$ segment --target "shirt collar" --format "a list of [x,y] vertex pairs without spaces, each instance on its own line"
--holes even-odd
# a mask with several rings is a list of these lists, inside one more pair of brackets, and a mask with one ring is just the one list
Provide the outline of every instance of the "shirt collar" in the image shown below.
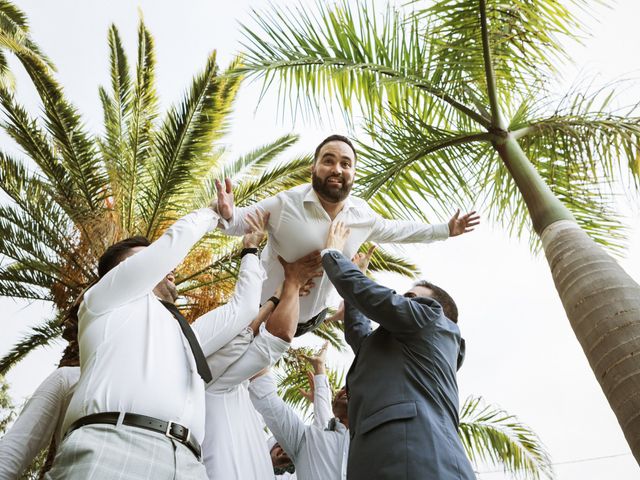
[[[317,204],[321,208],[323,208],[321,203],[316,193],[311,184],[309,184],[307,192],[304,196],[303,203],[313,203]],[[343,208],[343,212],[353,207],[353,203],[351,199],[351,192],[345,201]]]

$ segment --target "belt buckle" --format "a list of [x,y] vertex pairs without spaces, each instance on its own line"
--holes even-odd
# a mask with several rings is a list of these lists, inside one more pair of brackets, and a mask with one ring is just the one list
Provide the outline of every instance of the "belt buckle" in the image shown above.
[[[183,443],[185,443],[189,442],[190,438],[190,429],[174,422],[170,420],[167,424],[167,428],[165,432],[165,434],[167,437],[175,439]],[[175,426],[173,425],[177,425],[186,430],[186,436],[185,438],[181,438],[175,435],[171,432],[172,426]]]

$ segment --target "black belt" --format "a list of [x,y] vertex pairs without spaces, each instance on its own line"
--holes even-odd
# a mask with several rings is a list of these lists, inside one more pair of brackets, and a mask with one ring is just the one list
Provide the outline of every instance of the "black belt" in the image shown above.
[[[191,450],[200,462],[201,457],[201,448],[198,442],[192,437],[189,429],[181,425],[171,421],[167,422],[148,416],[130,413],[126,413],[121,424],[145,429],[161,433],[170,438],[177,440]],[[85,416],[73,422],[67,431],[67,435],[74,430],[87,425],[96,424],[107,424],[116,425],[120,416],[120,412],[105,412]]]

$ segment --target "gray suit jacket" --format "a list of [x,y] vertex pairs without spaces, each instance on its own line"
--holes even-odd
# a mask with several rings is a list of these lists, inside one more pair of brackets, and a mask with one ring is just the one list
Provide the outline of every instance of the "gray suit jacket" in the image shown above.
[[[339,252],[331,251],[323,256],[324,269],[345,302],[345,335],[356,356],[347,376],[349,399],[348,415],[351,438],[347,475],[349,480],[393,479],[422,480],[467,480],[476,478],[457,433],[458,421],[458,392],[456,373],[464,355],[464,346],[458,326],[446,318],[439,303],[431,298],[406,298],[370,280]],[[381,325],[372,332],[371,320]]]

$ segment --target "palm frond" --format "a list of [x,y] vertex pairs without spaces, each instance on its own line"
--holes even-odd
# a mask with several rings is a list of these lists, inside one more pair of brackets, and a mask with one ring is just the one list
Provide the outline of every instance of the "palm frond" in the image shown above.
[[105,173],[99,166],[99,161],[92,137],[86,132],[81,119],[77,111],[66,99],[61,88],[45,64],[33,55],[20,53],[18,57],[35,85],[43,104],[46,130],[51,136],[56,149],[60,154],[60,161],[77,191],[77,197],[81,199],[88,214],[97,212],[100,208],[101,201],[104,197],[104,191],[106,182]]
[[318,328],[312,331],[313,335],[323,340],[327,341],[335,348],[339,351],[344,351],[346,347],[344,340],[344,331],[341,322],[323,322]]
[[[85,209],[82,203],[77,197],[74,185],[64,166],[55,153],[54,148],[44,132],[39,128],[35,120],[30,117],[26,110],[15,101],[13,95],[4,89],[0,89],[0,103],[8,120],[2,126],[9,136],[15,140],[24,151],[38,166],[51,186],[60,204],[71,218],[78,219],[82,217]],[[2,159],[4,170],[10,161],[16,165],[22,163],[3,153]],[[15,167],[10,168],[17,173],[7,174],[7,178],[18,174]]]
[[32,39],[29,34],[30,30],[26,14],[17,6],[13,3],[6,0],[0,1],[0,44],[12,51],[25,51],[37,57],[49,67],[53,69],[54,67],[50,60],[46,57],[39,47]]
[[336,97],[346,114],[351,114],[357,106],[371,119],[381,114],[390,106],[396,108],[409,106],[419,111],[422,117],[457,123],[473,121],[488,127],[491,122],[474,108],[464,95],[464,89],[455,92],[445,87],[447,78],[442,78],[442,69],[435,61],[428,35],[424,34],[416,18],[408,18],[399,11],[389,7],[384,15],[378,15],[372,2],[342,2],[335,4],[318,2],[315,11],[301,5],[296,8],[272,8],[270,12],[253,12],[255,28],[243,26],[244,46],[247,51],[245,65],[241,71],[256,76],[263,75],[266,88],[278,77],[280,81],[280,98],[294,113],[300,108],[314,115],[322,111],[321,99]]
[[266,145],[261,146],[238,158],[230,162],[226,162],[222,165],[219,178],[224,178],[228,177],[239,182],[242,178],[253,176],[260,173],[280,155],[299,140],[299,136],[294,134],[287,134]]
[[142,193],[142,215],[147,236],[153,237],[157,232],[158,226],[170,219],[163,217],[163,212],[169,211],[168,206],[185,208],[181,204],[191,198],[196,188],[196,181],[201,179],[208,173],[212,166],[203,161],[211,150],[213,141],[224,133],[229,112],[239,84],[239,78],[231,76],[219,76],[215,52],[209,58],[203,73],[194,78],[192,85],[179,107],[171,107],[155,140],[155,160],[149,170],[149,182]]
[[[562,4],[558,2],[517,0],[506,2],[498,0],[486,0],[486,25],[493,67],[502,100],[508,104],[513,94],[525,94],[531,87],[545,80],[544,75],[556,73],[558,65],[569,58],[564,49],[567,39],[578,40],[582,27],[576,16],[576,12],[585,10],[590,4],[584,0],[573,0]],[[480,6],[477,1],[459,0],[444,0],[424,8],[419,8],[416,14],[422,24],[430,26],[428,33],[437,47],[433,50],[438,64],[446,68],[448,81],[453,89],[461,88],[463,84],[471,84],[486,92],[487,85],[485,76],[481,24]]]
[[62,328],[59,318],[56,318],[38,326],[32,328],[29,333],[20,340],[5,356],[0,359],[0,375],[4,375],[15,365],[29,353],[39,347],[48,345],[62,334]]
[[518,478],[532,478],[537,480],[542,476],[552,479],[554,476],[550,458],[538,436],[530,428],[523,424],[514,416],[509,414],[503,410],[490,405],[485,405],[482,398],[472,396],[467,398],[461,410],[461,417],[458,432],[466,452],[473,464],[481,462],[491,465],[502,466],[505,472],[513,475]]
[[[378,247],[374,252],[371,258],[369,269],[372,273],[379,272],[391,272],[413,278],[420,274],[419,267],[407,259],[392,253],[384,248]],[[371,245],[370,243],[364,243],[359,251],[366,252]]]
[[117,200],[123,211],[122,217],[124,230],[130,233],[134,231],[134,225],[138,212],[136,208],[136,201],[139,185],[145,181],[144,174],[144,167],[151,159],[153,151],[154,122],[158,114],[158,101],[155,83],[155,59],[154,40],[141,18],[138,29],[138,53],[134,93],[131,105],[131,113],[128,125],[128,139],[129,163],[123,166],[124,173],[123,177],[125,188],[124,197]]
[[[308,355],[312,353],[310,349],[304,348],[298,348],[296,349],[290,349],[285,355],[276,365],[276,379],[278,387],[278,394],[288,405],[297,410],[305,417],[309,417],[311,404],[309,404],[306,398],[301,394],[301,390],[309,391],[310,387],[307,375],[307,372],[312,372],[312,369],[308,362],[302,357],[302,354]],[[338,371],[337,369],[327,368],[327,377],[331,388],[334,392],[340,389],[344,384],[345,375],[343,371]]]

